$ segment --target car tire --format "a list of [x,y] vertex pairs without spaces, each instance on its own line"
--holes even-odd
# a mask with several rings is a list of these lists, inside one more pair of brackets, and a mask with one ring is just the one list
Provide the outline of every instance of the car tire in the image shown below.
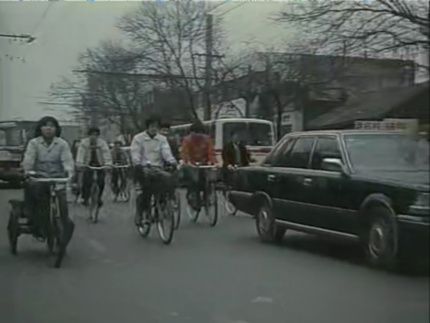
[[271,208],[267,202],[264,202],[261,206],[256,216],[256,225],[258,234],[261,242],[266,243],[277,243],[281,242],[286,232],[286,228],[281,227],[276,224]]
[[396,218],[389,209],[383,206],[377,206],[370,209],[368,214],[369,218],[368,225],[365,231],[365,235],[363,240],[366,257],[369,264],[378,268],[393,269],[399,264],[398,228]]

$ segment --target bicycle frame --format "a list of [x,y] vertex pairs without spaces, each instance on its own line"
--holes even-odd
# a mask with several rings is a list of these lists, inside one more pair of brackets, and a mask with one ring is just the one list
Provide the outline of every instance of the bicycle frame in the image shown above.
[[[64,178],[34,178],[30,177],[29,181],[31,182],[42,183],[47,183],[49,184],[50,194],[50,213],[49,218],[52,223],[54,223],[55,219],[56,218],[60,218],[60,214],[58,198],[56,191],[60,189],[58,189],[57,185],[63,184],[64,185],[72,179],[72,177]],[[53,211],[54,207],[58,211],[56,216]]]
[[[197,164],[195,165],[189,165],[189,166],[199,170],[201,169],[207,171],[205,170],[215,171],[219,168],[215,165],[201,165]],[[208,193],[208,187],[211,183],[207,175],[207,173],[205,173],[204,182],[205,182],[204,186],[204,190],[203,192],[205,197],[203,203],[204,204],[199,207],[206,206],[207,201],[206,196]],[[197,183],[201,182],[200,181],[200,171],[197,176]],[[203,190],[199,189],[199,193],[201,193],[201,191]]]
[[[119,194],[126,188],[127,180],[127,173],[126,173],[121,170],[126,170],[130,168],[131,165],[114,165],[114,167],[112,168],[120,170],[117,180],[120,182],[120,185],[116,185],[118,186],[118,191],[117,195],[121,195]],[[125,180],[125,184],[124,182]]]
[[[90,219],[92,219],[94,223],[98,221],[98,216],[99,206],[98,201],[99,203],[99,198],[98,194],[99,194],[98,179],[98,175],[97,170],[111,169],[111,166],[107,166],[95,167],[87,165],[86,168],[92,171],[92,181],[90,193],[91,200],[94,205],[89,204],[91,205],[89,206],[90,212]],[[93,194],[94,190],[97,192],[96,201],[93,200],[91,194]],[[95,216],[93,217],[91,213],[92,209],[91,207],[95,207]]]

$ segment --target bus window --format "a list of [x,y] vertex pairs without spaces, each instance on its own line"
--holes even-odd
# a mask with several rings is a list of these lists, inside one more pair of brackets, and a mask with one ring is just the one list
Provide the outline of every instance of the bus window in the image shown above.
[[237,134],[239,140],[245,143],[247,142],[247,123],[243,122],[227,122],[223,124],[223,144],[225,144],[230,141],[232,140],[232,135],[233,133]]
[[223,126],[223,143],[225,143],[232,140],[232,133],[234,132],[238,135],[238,139],[248,146],[273,146],[273,133],[272,128],[270,124],[255,122],[226,122]]
[[262,123],[249,123],[249,136],[248,145],[253,146],[272,146],[273,144],[273,133],[272,128],[270,124]]

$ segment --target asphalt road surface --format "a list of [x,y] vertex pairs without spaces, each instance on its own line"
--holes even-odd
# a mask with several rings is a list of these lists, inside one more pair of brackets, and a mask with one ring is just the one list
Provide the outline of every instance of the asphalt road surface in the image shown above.
[[203,224],[190,224],[184,218],[171,246],[163,246],[155,231],[146,239],[139,236],[133,225],[130,208],[127,204],[105,202],[100,223],[94,225],[86,222],[84,207],[70,205],[76,225],[75,234],[62,268],[58,270],[47,267],[47,253],[45,245],[25,236],[19,240],[19,256],[9,254],[6,232],[8,209],[7,200],[21,195],[19,190],[0,190],[0,319],[1,323],[243,323],[418,323],[429,322],[429,279],[424,276],[404,276],[367,268],[363,263],[357,248],[329,243],[313,237],[289,232],[281,246],[262,245],[258,240],[253,220],[245,216],[223,217],[215,229]]

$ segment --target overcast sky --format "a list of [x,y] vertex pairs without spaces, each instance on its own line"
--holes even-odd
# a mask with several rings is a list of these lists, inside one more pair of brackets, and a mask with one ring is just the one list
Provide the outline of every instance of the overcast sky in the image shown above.
[[[117,19],[140,4],[140,2],[22,2],[0,2],[0,34],[32,34],[38,39],[32,44],[11,43],[5,38],[0,38],[0,119],[5,120],[15,118],[38,119],[42,114],[46,114],[45,107],[36,102],[44,100],[51,84],[56,81],[63,75],[67,75],[76,64],[77,55],[88,47],[95,46],[103,39],[116,39],[121,36],[114,26]],[[292,32],[275,25],[270,19],[283,5],[279,2],[252,2],[244,3],[230,2],[222,5],[212,13],[222,15],[225,34],[232,49],[240,50],[247,46],[264,48],[271,46],[290,36]],[[57,112],[48,112],[61,118],[68,118],[61,109]],[[21,61],[15,58],[11,61],[9,56],[22,57]]]

